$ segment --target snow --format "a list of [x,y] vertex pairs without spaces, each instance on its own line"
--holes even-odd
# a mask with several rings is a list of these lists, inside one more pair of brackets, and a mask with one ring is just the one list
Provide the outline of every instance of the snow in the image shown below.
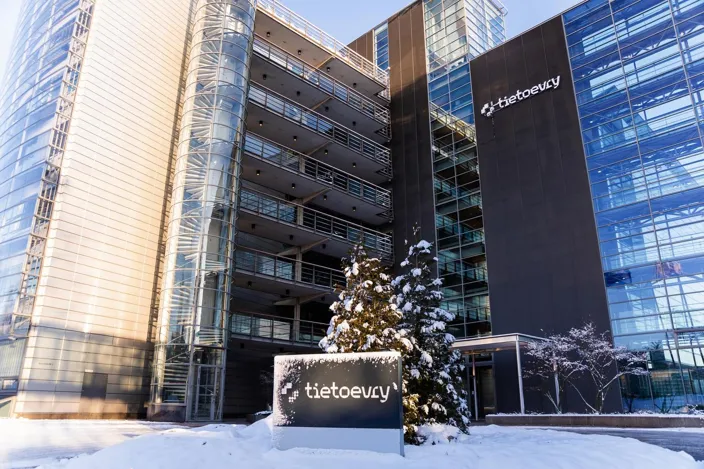
[[92,453],[135,437],[178,427],[177,425],[143,421],[93,420],[88,421],[76,420],[50,420],[0,419],[0,469],[29,468],[86,453]]
[[[318,467],[333,467],[337,469],[357,469],[364,467],[379,469],[422,469],[446,467],[469,469],[599,469],[615,467],[622,469],[704,469],[704,463],[698,463],[690,456],[643,443],[633,439],[598,435],[585,435],[548,430],[507,428],[494,426],[472,428],[472,435],[461,435],[451,428],[440,426],[419,428],[436,445],[428,444],[420,447],[406,446],[406,458],[394,455],[357,451],[295,449],[283,452],[273,449],[271,438],[271,417],[248,427],[237,425],[212,425],[192,429],[178,428],[133,438],[95,453],[44,465],[41,469],[182,469],[200,467],[211,469],[239,468],[258,469],[300,469]],[[3,442],[22,432],[21,425],[32,427],[40,431],[26,433],[20,441],[27,445],[51,436],[36,422],[25,423],[15,420],[2,422],[0,429],[4,430]],[[0,468],[17,467],[18,460],[13,459],[4,466],[0,461]],[[66,448],[75,446],[71,438],[65,438]],[[77,423],[62,421],[57,426],[69,426]],[[14,458],[19,454],[19,446],[15,446]],[[96,425],[92,422],[81,422],[85,426]]]

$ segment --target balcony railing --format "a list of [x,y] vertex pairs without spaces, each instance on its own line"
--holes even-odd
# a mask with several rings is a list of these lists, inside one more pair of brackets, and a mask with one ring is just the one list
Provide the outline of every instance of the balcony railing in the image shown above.
[[487,269],[483,267],[473,267],[467,268],[462,262],[450,262],[439,265],[439,272],[441,276],[452,275],[460,275],[463,282],[484,282],[488,280]]
[[253,157],[316,181],[334,189],[390,210],[392,204],[390,191],[381,188],[312,158],[251,133],[246,133],[244,149],[247,154]]
[[433,103],[430,103],[430,110],[431,118],[439,122],[443,125],[462,135],[472,141],[476,141],[476,131],[475,127],[449,113]]
[[459,226],[455,221],[448,217],[440,216],[436,216],[436,223],[438,230],[439,241],[448,238],[455,238],[460,234],[462,244],[468,244],[481,243],[485,242],[485,238],[484,229],[482,228],[471,230]]
[[352,245],[359,243],[372,250],[377,251],[385,257],[391,256],[393,251],[392,239],[390,235],[377,232],[310,208],[291,203],[249,190],[242,190],[240,198],[240,209],[248,211],[257,215],[296,225],[312,232],[343,241]]
[[263,40],[255,37],[254,46],[254,52],[309,83],[329,95],[382,124],[387,124],[382,130],[383,135],[388,136],[389,113],[388,109],[373,102],[351,88],[335,79]]
[[300,125],[358,153],[371,160],[386,166],[390,172],[390,150],[383,146],[359,134],[334,123],[315,112],[302,107],[271,91],[252,85],[250,89],[249,98],[253,103]]
[[230,331],[232,335],[247,338],[279,343],[286,342],[304,345],[316,346],[326,333],[329,324],[317,322],[300,320],[256,313],[236,312],[230,316]]
[[339,270],[295,260],[281,256],[238,246],[235,255],[235,270],[239,272],[245,272],[257,275],[270,277],[282,281],[305,284],[331,290],[335,290],[339,286],[346,285],[345,275]]
[[464,208],[476,206],[480,208],[482,207],[482,199],[480,190],[476,189],[468,189],[461,187],[458,188],[454,183],[437,179],[435,179],[434,184],[436,198],[445,201],[452,199],[458,200],[458,205],[460,210]]
[[335,39],[286,7],[276,0],[259,0],[257,5],[261,9],[272,15],[281,22],[290,28],[333,54],[338,58],[344,61],[365,75],[388,88],[389,78],[388,72],[383,70],[348,47]]

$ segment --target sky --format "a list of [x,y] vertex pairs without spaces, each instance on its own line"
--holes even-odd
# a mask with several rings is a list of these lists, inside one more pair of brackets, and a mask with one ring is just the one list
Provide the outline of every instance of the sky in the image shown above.
[[[284,4],[339,40],[345,43],[350,42],[408,4],[413,0],[281,0]],[[506,19],[508,39],[552,17],[575,4],[581,0],[502,0],[509,12]],[[0,80],[3,79],[22,0],[0,0]],[[535,4],[541,5],[538,9]]]

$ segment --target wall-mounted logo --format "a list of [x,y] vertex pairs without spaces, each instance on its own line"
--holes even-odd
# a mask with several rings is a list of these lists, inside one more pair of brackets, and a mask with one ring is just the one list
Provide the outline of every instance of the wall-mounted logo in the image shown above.
[[498,99],[496,103],[493,101],[484,105],[481,110],[481,114],[486,117],[491,118],[497,112],[519,102],[551,89],[557,89],[560,84],[561,78],[559,75],[554,78],[547,80],[544,82],[527,89],[518,91],[514,94],[510,96],[506,96]]

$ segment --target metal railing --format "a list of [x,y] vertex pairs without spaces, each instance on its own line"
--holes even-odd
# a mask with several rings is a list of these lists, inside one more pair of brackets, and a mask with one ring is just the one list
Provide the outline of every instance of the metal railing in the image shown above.
[[320,90],[382,124],[387,124],[380,132],[388,137],[388,125],[390,121],[389,109],[379,105],[366,98],[361,94],[339,81],[296,58],[290,54],[257,37],[254,42],[254,52],[280,67],[315,86]]
[[344,146],[358,153],[371,160],[386,166],[390,172],[391,157],[389,149],[359,134],[334,123],[315,112],[303,107],[272,91],[252,85],[250,89],[249,100],[259,106],[324,136],[334,142]]
[[390,209],[392,205],[391,192],[324,163],[318,161],[294,150],[285,147],[252,133],[247,133],[245,137],[244,150],[246,154],[253,157],[321,183],[336,190],[385,208]]
[[462,135],[472,141],[476,141],[476,128],[473,126],[460,119],[433,103],[430,103],[430,113],[432,119],[439,122],[443,125]]
[[463,282],[487,281],[488,277],[486,267],[473,267],[467,268],[462,262],[447,262],[449,263],[444,263],[439,266],[439,272],[441,276],[450,275],[461,275]]
[[301,283],[331,290],[335,290],[339,286],[346,285],[346,279],[342,271],[300,261],[277,255],[238,246],[235,253],[235,270],[239,272],[245,272],[257,275],[270,277],[278,280],[295,283]]
[[309,22],[305,19],[289,9],[276,0],[259,0],[257,6],[274,17],[289,28],[334,54],[338,58],[344,61],[365,75],[388,88],[389,80],[389,75],[387,71],[383,70],[376,65]]
[[240,209],[248,211],[257,215],[296,225],[309,231],[346,242],[353,245],[361,242],[367,248],[378,251],[386,257],[390,256],[393,251],[392,239],[390,235],[381,233],[307,207],[287,202],[273,197],[249,190],[242,189],[240,197]]
[[274,342],[286,342],[316,346],[322,338],[326,335],[328,324],[318,322],[301,320],[257,313],[235,312],[230,317],[230,333],[235,336]]
[[436,197],[443,195],[448,199],[457,199],[459,207],[459,209],[476,206],[480,208],[482,207],[482,199],[480,189],[473,189],[471,190],[460,187],[458,187],[453,183],[446,181],[435,179],[434,184]]
[[[460,227],[455,221],[448,217],[438,216],[436,219],[436,223],[438,230],[439,241],[448,238],[455,238],[459,235],[463,244],[468,244],[481,243],[485,242],[485,234],[483,228],[468,230],[464,227]],[[443,220],[443,218],[448,218],[448,221]]]

